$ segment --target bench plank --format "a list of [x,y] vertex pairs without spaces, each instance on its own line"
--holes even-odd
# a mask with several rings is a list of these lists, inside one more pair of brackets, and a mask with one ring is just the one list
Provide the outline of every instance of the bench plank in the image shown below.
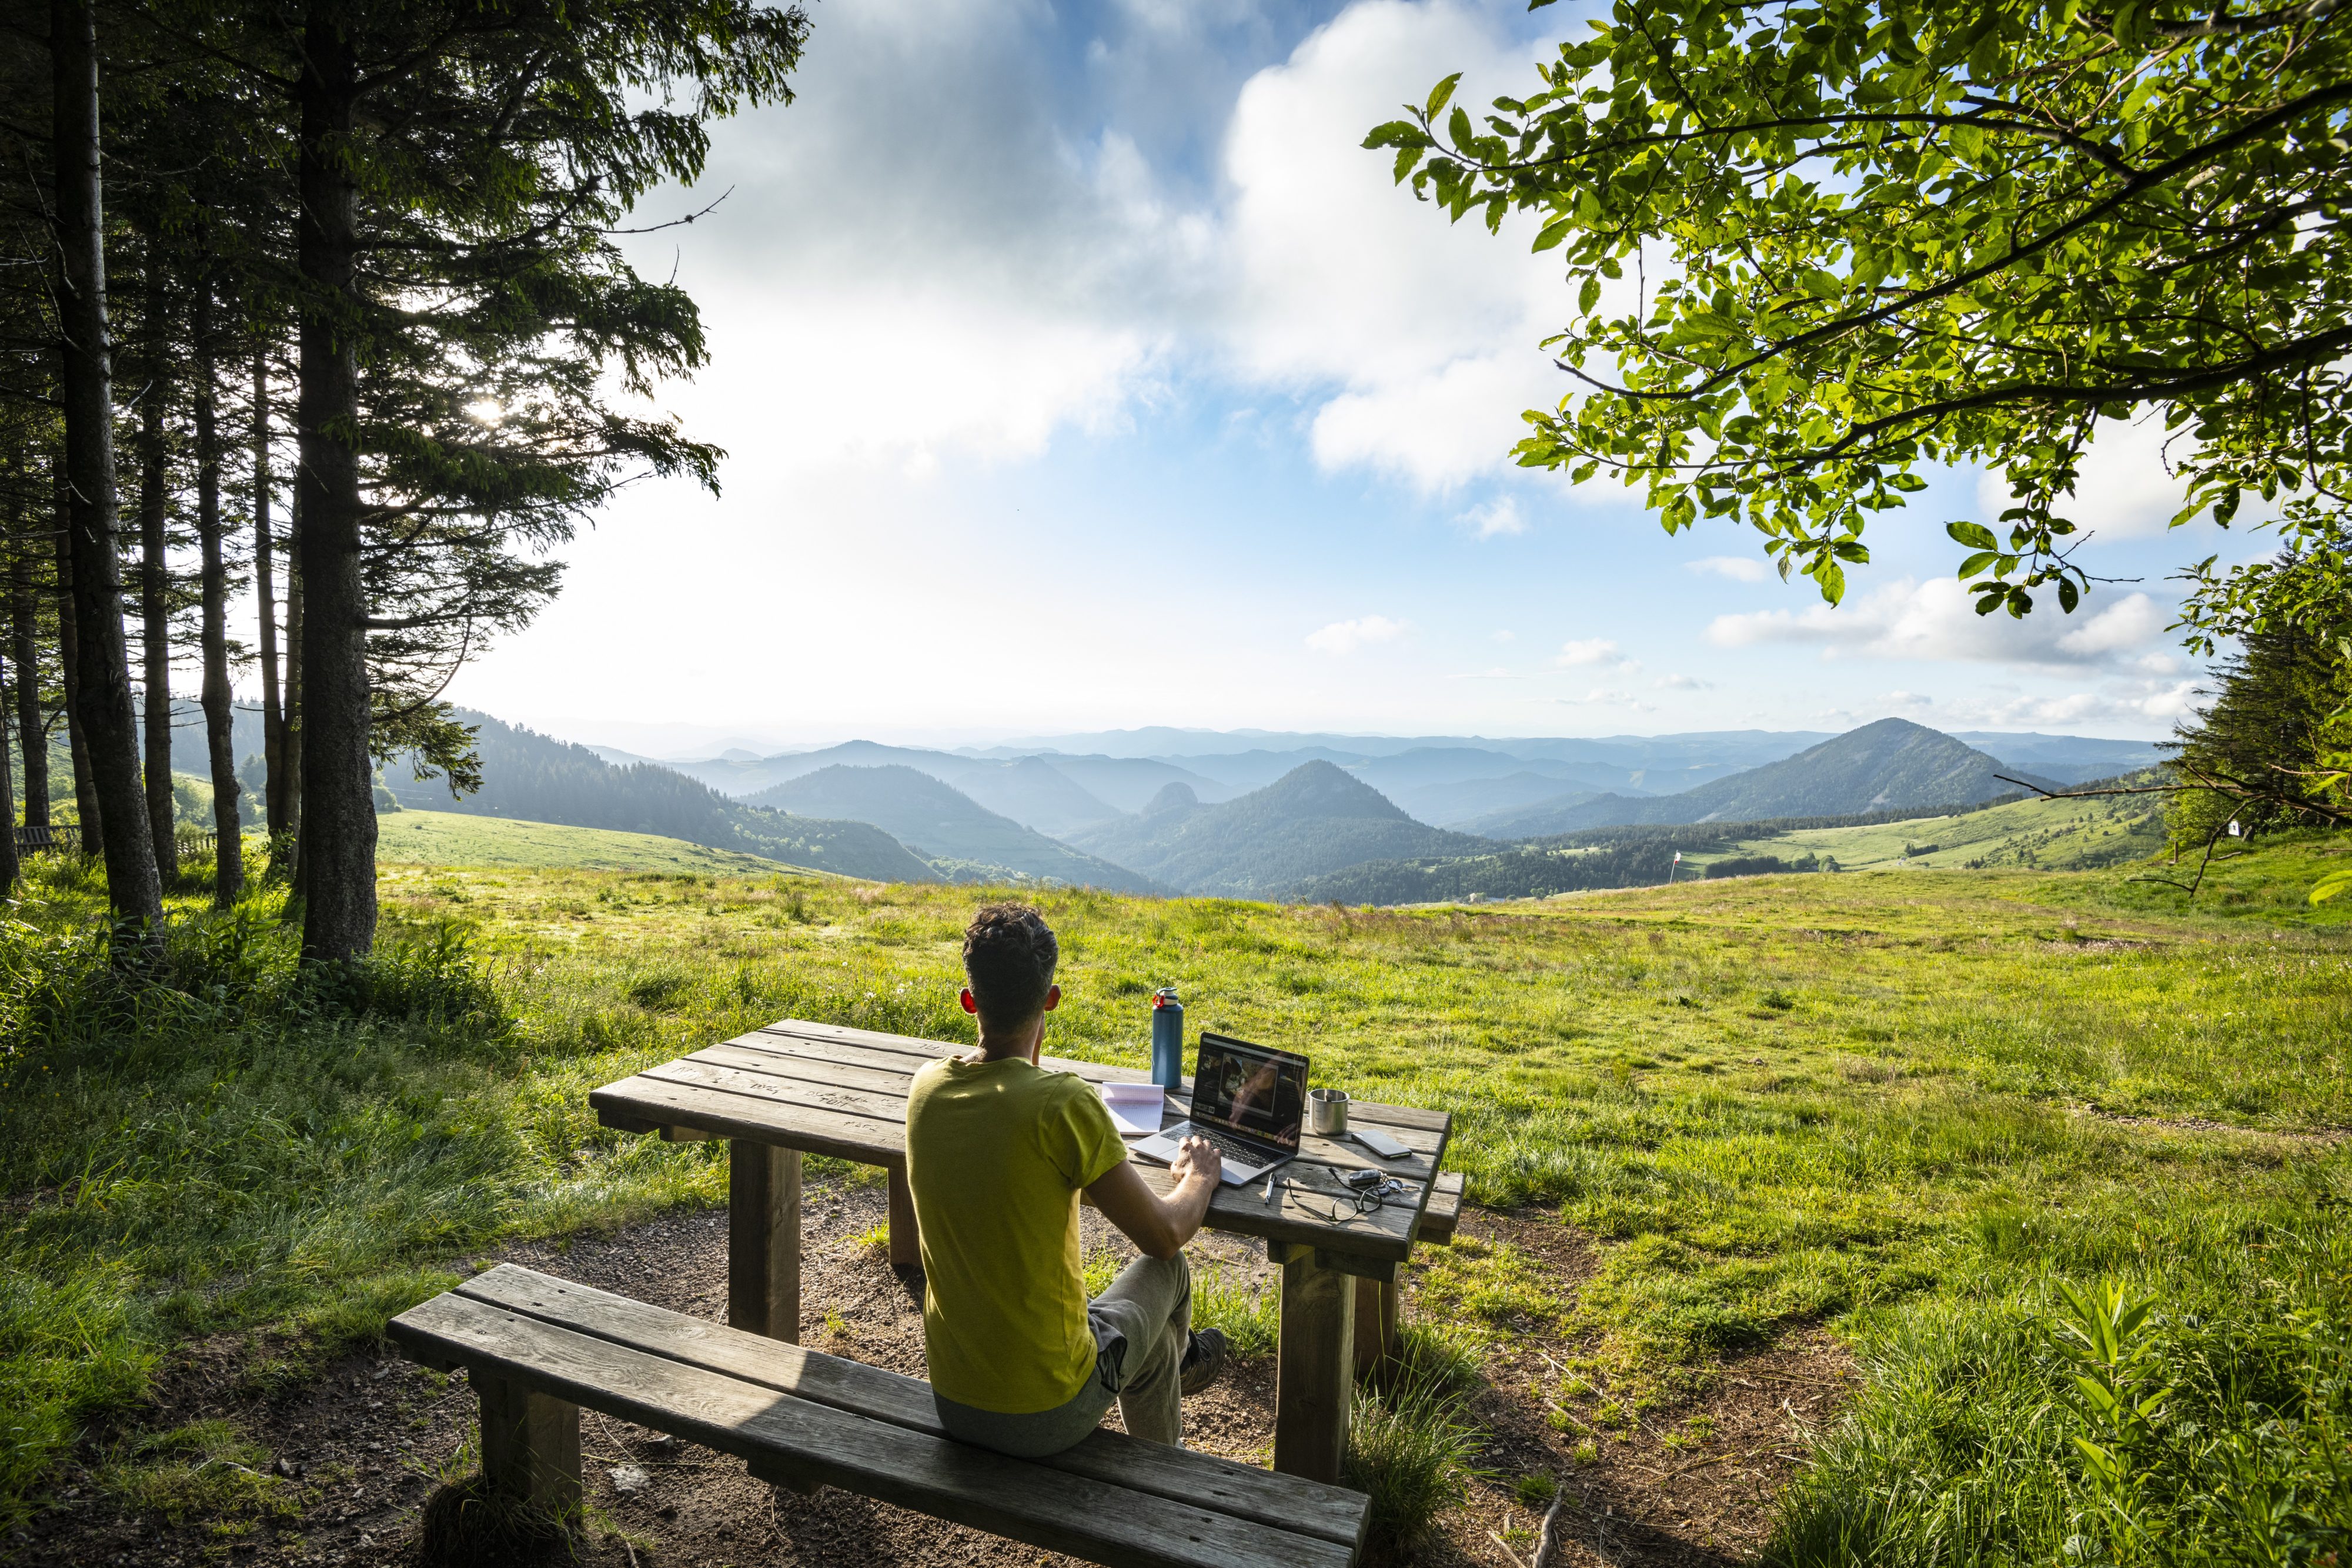
[[1464,1199],[1465,1179],[1462,1172],[1442,1172],[1437,1178],[1423,1210],[1416,1239],[1442,1244],[1449,1243],[1458,1227]]
[[997,1534],[1119,1568],[1346,1568],[1353,1552],[1336,1543],[1216,1513],[929,1436],[575,1332],[450,1292],[410,1309],[388,1326],[394,1341],[444,1364],[455,1359],[543,1393],[751,1460],[783,1459],[807,1478]]
[[[457,1287],[461,1295],[593,1336],[938,1437],[945,1437],[928,1383],[878,1367],[784,1344],[513,1265],[499,1265]],[[1068,1451],[1031,1462],[1177,1501],[1203,1500],[1230,1514],[1348,1546],[1360,1539],[1367,1511],[1363,1497],[1199,1452],[1146,1445],[1101,1429]]]

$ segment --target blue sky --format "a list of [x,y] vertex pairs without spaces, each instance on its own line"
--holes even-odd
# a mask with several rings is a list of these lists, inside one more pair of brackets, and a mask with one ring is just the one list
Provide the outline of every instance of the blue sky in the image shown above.
[[1024,733],[1160,724],[1508,736],[1637,733],[1735,727],[1832,729],[1894,714],[1944,727],[2159,736],[2186,707],[2198,674],[2166,632],[2180,562],[2259,543],[2201,528],[2167,534],[2171,486],[2150,434],[2119,426],[2098,444],[2075,517],[2095,529],[2094,570],[2142,580],[2097,591],[2076,616],[1979,622],[1953,584],[1945,520],[1998,513],[1999,485],[1949,473],[1869,536],[1876,557],[1837,611],[1764,571],[1756,540],[1722,526],[1670,539],[1622,487],[1525,474],[1507,462],[1522,410],[1564,390],[1536,344],[1573,291],[1521,228],[1453,227],[1389,183],[1385,157],[1358,150],[1364,131],[1456,68],[1471,102],[1516,89],[1583,10],[1380,0],[1320,6],[1171,0],[1052,7],[1036,0],[821,3],[796,103],[719,125],[709,179],[647,209],[666,216],[732,189],[715,214],[635,243],[644,270],[679,277],[703,305],[714,362],[662,402],[730,454],[722,500],[656,484],[631,489],[572,551],[567,591],[542,620],[461,675],[454,698],[569,737],[675,755],[720,737],[774,745],[864,737],[954,743]]

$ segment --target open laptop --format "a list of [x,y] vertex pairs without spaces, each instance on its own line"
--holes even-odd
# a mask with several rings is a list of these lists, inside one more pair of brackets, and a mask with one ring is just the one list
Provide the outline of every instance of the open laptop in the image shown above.
[[1239,1186],[1297,1156],[1307,1097],[1308,1059],[1303,1055],[1261,1046],[1205,1031],[1201,1037],[1189,1120],[1133,1145],[1134,1153],[1166,1164],[1173,1160],[1181,1139],[1196,1135],[1207,1139],[1221,1152],[1223,1182]]

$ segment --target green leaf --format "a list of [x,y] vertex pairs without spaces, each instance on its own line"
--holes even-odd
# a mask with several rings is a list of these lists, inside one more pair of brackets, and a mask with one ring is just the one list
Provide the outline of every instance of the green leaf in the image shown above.
[[1463,73],[1455,72],[1444,78],[1433,87],[1427,99],[1424,113],[1427,119],[1433,121],[1450,100]]
[[1392,146],[1422,148],[1431,145],[1430,139],[1419,125],[1410,120],[1399,120],[1387,122],[1374,128],[1360,145],[1367,149]]
[[1602,287],[1601,279],[1595,276],[1588,275],[1579,290],[1579,314],[1589,315],[1593,311],[1601,297]]
[[1946,531],[1954,541],[1975,549],[1984,551],[1998,551],[1998,542],[1991,531],[1979,524],[1967,521],[1956,521],[1948,524]]
[[2078,607],[2080,593],[2074,582],[2071,579],[2060,578],[2057,586],[2057,591],[2063,612],[2071,613]]
[[2333,899],[2352,887],[2352,867],[2329,873],[2315,883],[2309,895],[2308,902],[2315,906]]
[[1531,247],[1532,251],[1538,253],[1558,247],[1578,225],[1578,221],[1573,214],[1566,214],[1552,220],[1542,227]]
[[1999,551],[1990,549],[1979,551],[1968,557],[1959,567],[1956,574],[1957,578],[1965,579],[1977,576],[1999,559]]

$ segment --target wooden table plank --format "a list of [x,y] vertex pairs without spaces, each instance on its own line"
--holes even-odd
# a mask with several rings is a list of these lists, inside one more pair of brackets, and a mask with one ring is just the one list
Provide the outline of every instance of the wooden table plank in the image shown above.
[[[461,1294],[569,1329],[936,1437],[945,1437],[929,1384],[886,1369],[807,1351],[511,1265],[500,1265],[457,1287]],[[1356,1542],[1366,1509],[1359,1496],[1188,1449],[1139,1447],[1100,1430],[1073,1448],[1034,1463],[1181,1501],[1196,1500],[1250,1520],[1344,1544]]]
[[[730,1045],[710,1048],[646,1071],[638,1077],[669,1082],[686,1082],[777,1102],[867,1116],[878,1121],[903,1120],[911,1074],[890,1085],[888,1074],[793,1059],[762,1058],[760,1053]],[[1443,1149],[1444,1135],[1412,1131],[1412,1140],[1422,1146],[1412,1156],[1386,1160],[1354,1144],[1307,1134],[1302,1137],[1298,1161],[1345,1170],[1371,1168],[1425,1184],[1437,1175],[1433,1155]],[[1163,1126],[1174,1126],[1185,1119],[1171,1098],[1163,1114]],[[827,1076],[828,1071],[841,1073],[839,1080]]]
[[1345,1568],[1352,1553],[1344,1546],[930,1437],[451,1294],[437,1297],[403,1313],[390,1327],[392,1338],[430,1362],[492,1365],[498,1374],[533,1390],[752,1460],[783,1458],[803,1477],[1029,1543],[1126,1568]]
[[877,1149],[902,1149],[906,1105],[905,1095],[892,1095],[747,1071],[688,1057],[657,1066],[637,1075],[638,1082],[691,1085],[744,1097],[793,1111],[807,1109],[861,1118],[877,1123]]
[[890,1166],[903,1164],[903,1127],[892,1134],[873,1118],[797,1105],[686,1083],[666,1082],[638,1075],[591,1092],[590,1103],[612,1125],[690,1126],[719,1136],[749,1138],[863,1164]]
[[729,1042],[698,1050],[681,1060],[723,1066],[782,1078],[839,1086],[893,1095],[903,1102],[912,1082],[912,1074],[819,1057],[752,1049]]
[[[846,1048],[841,1054],[825,1056],[850,1065],[883,1067],[885,1059],[900,1061],[908,1074],[925,1061],[971,1050],[961,1042],[936,1041],[787,1019],[725,1043],[741,1048],[788,1051],[832,1046]],[[1450,1113],[1420,1107],[1402,1106],[1359,1099],[1350,1103],[1350,1118],[1388,1131],[1412,1147],[1425,1146],[1410,1134],[1442,1134],[1450,1131]],[[1094,1082],[1150,1082],[1149,1071],[1048,1055],[1041,1056],[1040,1066],[1050,1071],[1073,1071]],[[1180,1100],[1190,1096],[1190,1080],[1177,1092]]]

